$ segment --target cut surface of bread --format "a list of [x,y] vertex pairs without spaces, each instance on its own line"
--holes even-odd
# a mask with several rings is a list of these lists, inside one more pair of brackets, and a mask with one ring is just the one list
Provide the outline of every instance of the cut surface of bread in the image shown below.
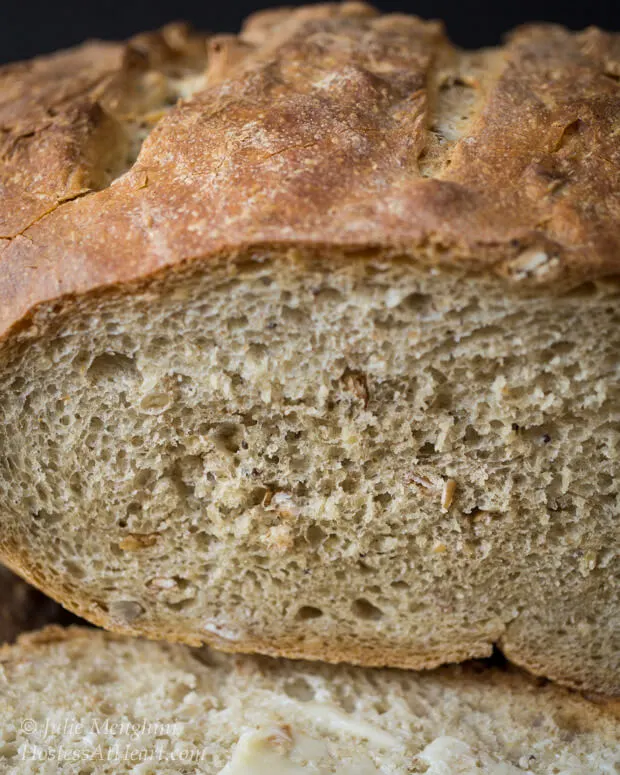
[[[620,416],[620,231],[618,227],[618,37],[595,30],[574,34],[556,27],[524,28],[502,48],[473,53],[454,50],[437,24],[400,16],[382,16],[356,3],[268,13],[252,18],[238,37],[203,38],[176,27],[120,45],[96,45],[0,70],[7,127],[0,180],[8,193],[0,207],[0,555],[10,566],[79,614],[108,628],[138,635],[295,657],[417,668],[491,654],[494,644],[527,668],[579,688],[620,694],[618,507]],[[44,152],[53,162],[45,182],[33,174]]]
[[256,657],[233,657],[207,650],[122,638],[95,631],[48,629],[0,652],[0,773],[140,773],[207,773],[211,775],[519,775],[615,775],[620,761],[620,731],[618,720],[604,709],[566,690],[534,680],[521,673],[471,665],[421,673],[328,666]]
[[3,491],[11,496],[2,542],[15,566],[80,614],[112,629],[193,642],[210,641],[229,649],[417,668],[488,654],[497,643],[531,668],[575,684],[612,693],[618,689],[617,477],[619,310],[614,286],[586,294],[515,296],[493,281],[428,272],[405,262],[383,265],[361,260],[338,266],[306,265],[261,256],[240,266],[176,276],[147,291],[85,300],[48,335],[28,342],[2,376]]
[[75,618],[58,604],[44,595],[7,569],[0,565],[0,643],[9,643],[14,641],[21,632],[40,628],[47,624],[58,623],[68,623]]

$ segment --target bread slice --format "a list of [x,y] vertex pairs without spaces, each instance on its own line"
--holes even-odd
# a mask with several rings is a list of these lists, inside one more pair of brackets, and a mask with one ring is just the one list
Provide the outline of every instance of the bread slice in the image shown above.
[[4,114],[0,266],[0,554],[14,569],[86,618],[116,631],[275,655],[418,668],[490,654],[495,644],[527,668],[577,687],[620,694],[618,514],[620,402],[620,293],[618,37],[592,29],[578,34],[548,26],[521,29],[501,48],[476,52],[455,50],[436,23],[381,14],[355,3],[265,13],[250,20],[239,37],[201,38],[178,26],[122,44],[95,44],[0,71]]
[[233,657],[208,650],[128,639],[92,630],[50,628],[0,652],[0,772],[39,772],[47,760],[65,774],[87,771],[93,775],[108,773],[204,773],[224,775],[359,775],[424,773],[428,775],[553,775],[613,775],[620,761],[620,725],[610,712],[566,690],[538,682],[518,672],[472,666],[445,668],[424,674],[298,663],[258,657]]
[[67,624],[77,620],[67,611],[4,567],[0,566],[0,643],[13,642],[19,634],[25,631],[37,629],[52,623]]

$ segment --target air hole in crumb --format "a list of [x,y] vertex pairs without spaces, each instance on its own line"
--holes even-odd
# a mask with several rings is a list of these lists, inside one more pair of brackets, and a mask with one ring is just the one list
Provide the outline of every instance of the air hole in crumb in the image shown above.
[[222,423],[212,432],[213,438],[217,449],[222,452],[226,452],[234,454],[238,452],[241,444],[243,431],[242,426],[234,423]]
[[554,343],[546,350],[541,354],[544,359],[550,359],[555,356],[559,356],[567,354],[573,351],[576,346],[574,342],[566,341],[560,341]]
[[324,531],[317,525],[311,525],[306,532],[306,539],[310,545],[315,547],[321,544],[324,539],[326,535]]
[[352,605],[352,610],[355,616],[361,619],[377,621],[383,617],[383,612],[377,607],[364,598],[361,598],[354,601]]
[[476,444],[480,441],[482,437],[476,430],[472,425],[468,425],[465,431],[464,437],[465,441],[469,444]]
[[393,499],[391,493],[383,492],[378,494],[374,496],[374,501],[378,503],[382,506],[387,506]]
[[66,570],[69,575],[75,578],[80,579],[84,578],[85,572],[83,568],[76,563],[70,560],[65,560],[64,564]]
[[298,611],[296,615],[296,619],[303,621],[317,619],[323,616],[323,612],[321,609],[311,606],[302,606]]
[[128,504],[126,512],[128,516],[133,516],[141,514],[142,510],[142,504],[136,501],[133,501]]
[[282,309],[282,319],[285,323],[297,325],[303,325],[306,319],[305,313],[301,310],[285,305]]
[[414,292],[405,297],[398,306],[408,310],[420,312],[428,306],[431,300],[431,297],[422,293]]
[[134,480],[135,486],[139,489],[145,488],[155,477],[155,472],[149,469],[141,469],[135,476]]
[[105,670],[101,669],[99,670],[93,670],[85,679],[88,684],[96,686],[102,686],[108,684],[116,683],[117,677]]
[[246,501],[246,506],[248,509],[265,503],[267,506],[270,501],[273,494],[267,487],[261,486],[252,489],[248,495]]
[[343,299],[342,294],[338,289],[327,287],[323,287],[313,291],[316,302],[335,303],[339,303]]
[[470,517],[475,517],[484,512],[478,506],[474,506],[470,509],[464,509],[463,512],[464,515]]
[[339,703],[341,707],[346,713],[350,714],[354,712],[356,707],[355,697],[347,693],[339,697]]
[[340,483],[340,487],[343,492],[348,493],[354,493],[359,486],[359,476],[356,472],[352,472],[347,474],[343,481]]
[[175,611],[179,611],[184,609],[190,606],[194,602],[193,598],[187,598],[180,601],[172,603],[167,603],[167,607]]
[[433,443],[429,442],[425,442],[417,451],[417,457],[428,457],[433,455],[436,453],[436,449]]
[[201,552],[207,552],[211,548],[212,540],[212,536],[203,531],[195,534],[194,545],[197,550]]
[[315,692],[309,683],[301,677],[288,682],[284,686],[284,691],[290,698],[305,702],[309,702],[315,698]]
[[53,525],[58,523],[62,521],[62,516],[56,513],[50,512],[44,509],[40,509],[32,515],[34,519],[40,521],[44,522],[48,525]]
[[103,353],[93,359],[87,371],[87,376],[94,380],[136,379],[138,375],[138,370],[133,360],[125,355],[118,353]]
[[241,315],[237,317],[231,317],[227,322],[227,326],[228,330],[232,332],[237,331],[243,329],[247,327],[249,322],[246,315]]

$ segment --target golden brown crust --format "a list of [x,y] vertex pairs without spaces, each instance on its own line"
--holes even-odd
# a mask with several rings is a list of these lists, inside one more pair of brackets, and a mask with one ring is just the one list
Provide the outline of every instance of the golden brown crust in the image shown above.
[[[178,262],[262,246],[410,254],[419,259],[497,272],[515,283],[571,284],[620,272],[620,134],[620,37],[593,29],[575,34],[551,25],[516,30],[504,48],[472,54],[456,51],[445,38],[440,25],[401,15],[381,16],[360,2],[264,12],[249,20],[240,37],[222,36],[209,41],[176,26],[122,45],[97,44],[0,70],[0,336],[42,302],[141,279]],[[166,83],[203,73],[185,99],[166,107]],[[134,162],[132,152],[144,126],[155,126]]]

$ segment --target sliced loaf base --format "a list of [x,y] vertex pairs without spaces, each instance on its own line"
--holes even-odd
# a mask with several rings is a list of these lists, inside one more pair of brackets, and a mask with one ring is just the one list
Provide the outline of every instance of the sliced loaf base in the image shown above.
[[0,651],[0,773],[48,773],[53,766],[67,775],[121,773],[207,773],[211,775],[403,775],[553,775],[614,774],[620,762],[620,727],[610,711],[566,690],[530,678],[514,670],[468,665],[419,674],[289,662],[258,657],[230,657],[210,650],[132,640],[90,630],[50,628]]

